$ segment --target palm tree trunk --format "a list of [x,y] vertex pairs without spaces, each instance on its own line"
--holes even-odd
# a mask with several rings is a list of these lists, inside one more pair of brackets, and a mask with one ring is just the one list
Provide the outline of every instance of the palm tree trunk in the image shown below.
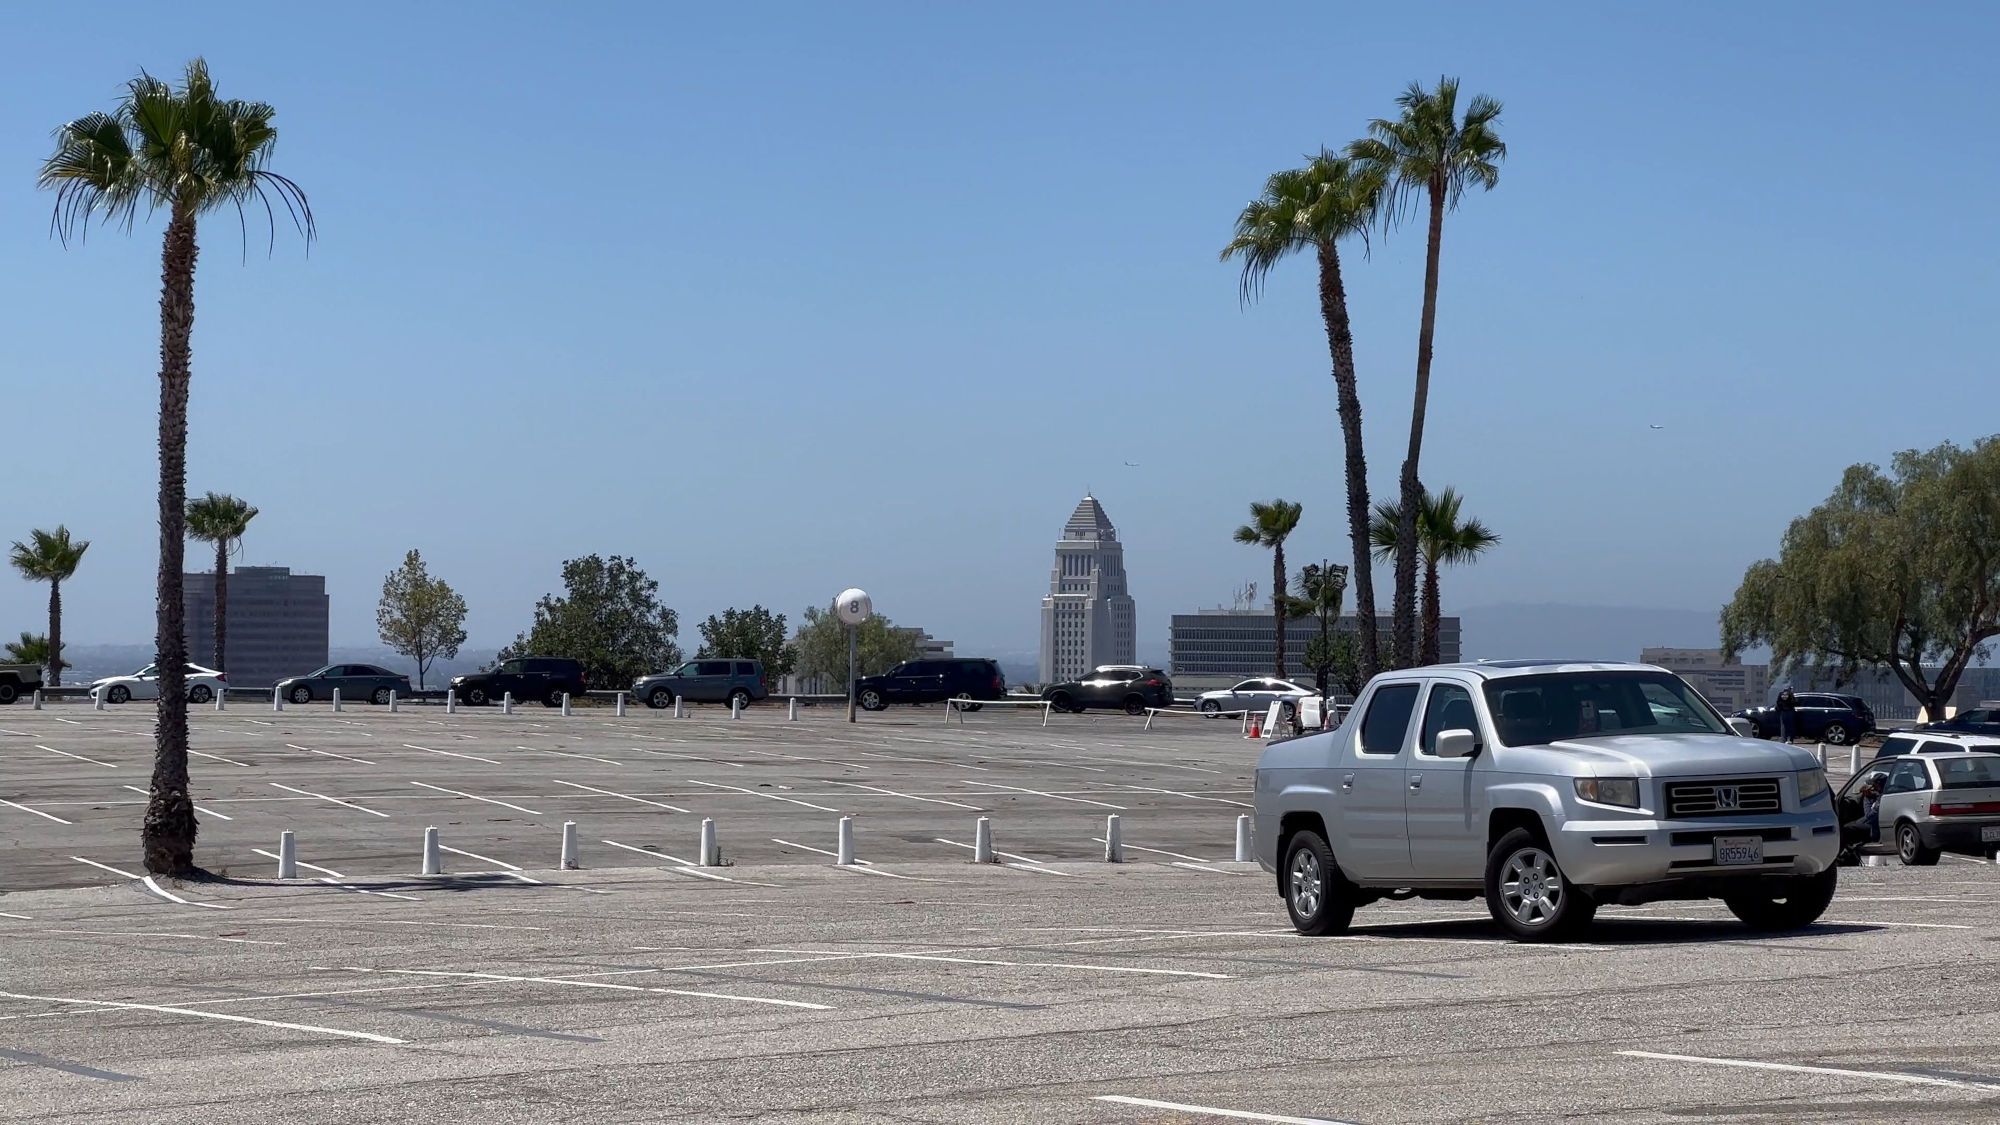
[[143,864],[147,873],[180,876],[194,873],[193,850],[198,828],[189,792],[188,757],[189,736],[185,678],[187,655],[182,594],[185,521],[185,471],[194,275],[197,253],[195,216],[191,208],[177,202],[163,242],[159,435],[159,559],[157,576],[156,647],[158,690],[154,769],[142,831]]
[[1286,639],[1285,634],[1287,585],[1282,541],[1274,545],[1274,572],[1273,597],[1275,628],[1275,656],[1276,676],[1281,679],[1286,678]]
[[1332,358],[1332,372],[1337,391],[1337,408],[1344,440],[1347,505],[1354,561],[1351,573],[1355,594],[1360,673],[1364,682],[1380,670],[1369,538],[1369,500],[1353,342],[1337,248],[1330,242],[1319,246],[1321,304]]
[[61,611],[60,580],[50,581],[48,647],[48,656],[45,680],[49,687],[60,686],[62,665],[61,656]]
[[1439,630],[1440,622],[1439,593],[1440,589],[1439,564],[1435,558],[1425,558],[1422,610],[1422,638],[1420,663],[1424,665],[1434,665],[1440,662]]
[[1401,473],[1401,501],[1395,571],[1394,617],[1399,661],[1407,663],[1417,638],[1415,606],[1418,520],[1422,494],[1419,466],[1431,371],[1441,237],[1445,200],[1443,185],[1435,180],[1430,186],[1430,214],[1425,283],[1409,448]]
[[226,672],[225,653],[226,631],[228,538],[224,537],[217,542],[217,551],[215,575],[214,666],[218,672]]

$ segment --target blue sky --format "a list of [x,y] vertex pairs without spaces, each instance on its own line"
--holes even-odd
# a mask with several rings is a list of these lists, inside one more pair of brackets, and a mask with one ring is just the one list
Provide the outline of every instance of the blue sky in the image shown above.
[[[56,124],[112,103],[122,79],[206,55],[223,94],[273,102],[282,134],[275,166],[309,191],[323,236],[308,256],[289,234],[245,252],[233,216],[202,228],[189,489],[233,491],[261,507],[242,560],[328,574],[335,644],[371,642],[379,581],[413,545],[469,599],[472,648],[511,640],[568,556],[635,555],[685,622],[753,601],[791,613],[859,584],[888,615],[987,652],[1032,649],[1054,536],[1087,487],[1121,528],[1146,651],[1164,647],[1166,615],[1220,602],[1269,560],[1229,539],[1252,498],[1303,501],[1296,561],[1343,553],[1341,447],[1310,264],[1282,267],[1247,310],[1217,252],[1266,174],[1357,136],[1409,81],[1451,74],[1506,103],[1501,185],[1448,217],[1424,480],[1455,487],[1505,541],[1487,560],[1447,578],[1446,608],[1513,601],[1712,609],[1850,463],[1991,432],[1996,283],[1990,8],[1838,5],[1436,6],[1424,19],[1378,5],[1112,5],[585,5],[99,6],[87,35],[57,6],[0,15],[8,41],[35,44],[0,75],[0,341],[12,486],[0,502],[0,542],[61,521],[95,544],[66,597],[72,642],[142,642],[151,637],[159,221],[66,250],[48,237],[49,198],[32,185]],[[1409,228],[1348,265],[1372,484],[1387,496],[1406,441],[1424,244]],[[0,633],[44,627],[44,589],[0,581]]]

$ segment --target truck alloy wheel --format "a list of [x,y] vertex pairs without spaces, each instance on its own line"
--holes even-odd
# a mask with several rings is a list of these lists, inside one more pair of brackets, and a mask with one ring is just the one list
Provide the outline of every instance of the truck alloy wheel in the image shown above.
[[1540,837],[1521,827],[1504,834],[1489,853],[1485,888],[1490,914],[1511,936],[1522,941],[1543,941],[1564,939],[1588,924],[1595,911],[1595,905],[1584,893],[1569,884],[1547,844]]

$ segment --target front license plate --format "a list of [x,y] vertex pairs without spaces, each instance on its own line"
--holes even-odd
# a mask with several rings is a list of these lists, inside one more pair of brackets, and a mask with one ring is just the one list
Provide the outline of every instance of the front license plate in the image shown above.
[[1718,836],[1713,840],[1714,862],[1718,865],[1755,865],[1764,863],[1764,839],[1760,836]]
[[2000,825],[1982,826],[1981,833],[1981,838],[1982,842],[2000,842]]

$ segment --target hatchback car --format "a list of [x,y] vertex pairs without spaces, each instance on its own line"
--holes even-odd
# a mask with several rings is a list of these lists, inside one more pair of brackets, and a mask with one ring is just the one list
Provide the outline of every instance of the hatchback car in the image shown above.
[[1273,678],[1253,678],[1241,682],[1229,688],[1201,693],[1198,706],[1202,712],[1212,714],[1249,710],[1263,713],[1273,703],[1281,703],[1286,707],[1281,716],[1288,719],[1294,715],[1301,701],[1316,694],[1314,690],[1291,682]]
[[864,710],[879,711],[891,704],[915,704],[941,702],[949,698],[966,701],[965,710],[977,710],[976,701],[1005,699],[1006,685],[1004,675],[993,660],[980,658],[940,658],[906,662],[879,676],[861,677],[855,683],[855,699]]
[[504,699],[509,693],[517,701],[540,700],[546,707],[560,707],[563,695],[581,695],[585,690],[584,669],[578,660],[564,658],[526,657],[506,660],[492,670],[456,677],[449,684],[457,699],[477,707]]
[[671,707],[678,698],[694,702],[724,702],[744,706],[769,697],[768,682],[761,662],[754,660],[701,659],[687,662],[673,671],[644,677],[634,682],[630,690],[633,696],[656,709]]
[[276,686],[279,697],[295,704],[303,704],[315,701],[330,701],[337,689],[343,701],[368,700],[377,705],[388,705],[392,696],[407,698],[412,693],[409,677],[375,665],[363,664],[336,664],[326,666],[308,674],[280,681]]
[[1080,679],[1050,686],[1042,694],[1054,710],[1081,713],[1093,708],[1116,708],[1133,715],[1143,715],[1149,707],[1164,709],[1172,707],[1174,700],[1172,681],[1161,669],[1132,665],[1108,665],[1099,667]]
[[[1795,736],[1810,741],[1822,741],[1831,745],[1846,745],[1876,730],[1875,716],[1866,701],[1857,696],[1827,693],[1796,692]],[[1735,717],[1745,718],[1751,722],[1758,738],[1776,738],[1780,732],[1777,708],[1767,706],[1744,709],[1735,713]]]
[[1971,751],[2000,754],[2000,738],[1925,728],[1914,732],[1899,733],[1886,738],[1877,750],[1875,758],[1880,759],[1915,754],[1929,754]]
[[1843,860],[1851,863],[1864,852],[1892,850],[1906,866],[1933,866],[1944,851],[1991,858],[2000,848],[2000,755],[1975,752],[1916,754],[1876,761],[1856,773],[1840,791],[1837,806],[1841,822]]
[[[131,675],[105,678],[93,682],[90,689],[91,699],[102,697],[107,703],[120,704],[133,700],[152,700],[158,698],[158,673],[156,665],[149,664]],[[226,689],[226,674],[190,663],[185,668],[186,697],[190,703],[201,704],[209,702]]]

